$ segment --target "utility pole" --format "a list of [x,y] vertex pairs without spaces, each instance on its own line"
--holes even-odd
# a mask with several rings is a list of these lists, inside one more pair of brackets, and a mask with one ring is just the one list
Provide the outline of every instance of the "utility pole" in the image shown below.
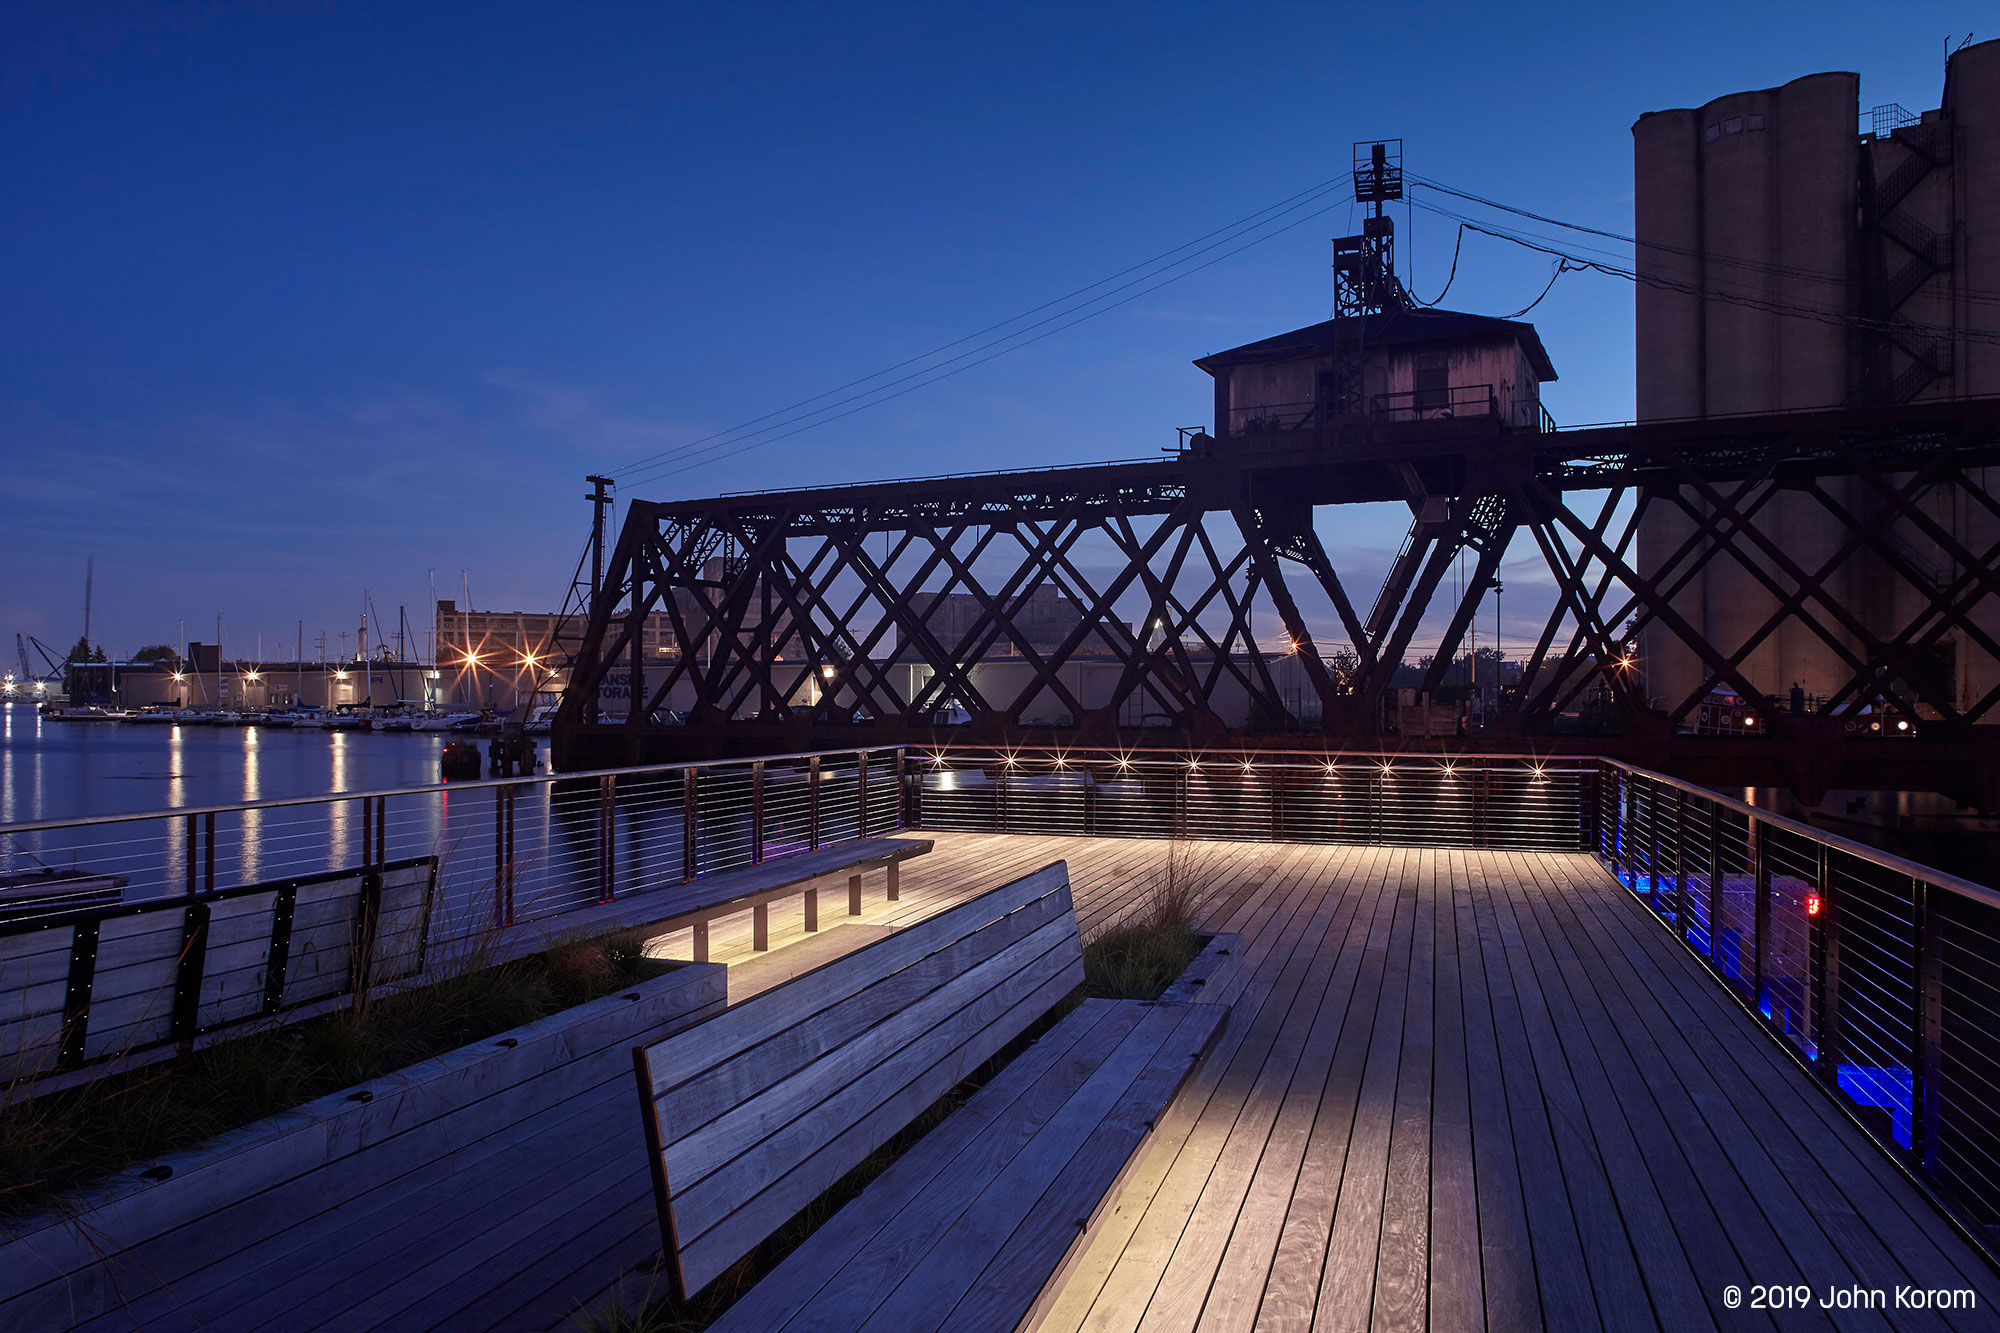
[[592,493],[585,497],[593,504],[592,573],[590,587],[592,612],[602,588],[605,520],[613,500],[609,492],[616,485],[611,478],[590,474],[585,481],[592,486]]

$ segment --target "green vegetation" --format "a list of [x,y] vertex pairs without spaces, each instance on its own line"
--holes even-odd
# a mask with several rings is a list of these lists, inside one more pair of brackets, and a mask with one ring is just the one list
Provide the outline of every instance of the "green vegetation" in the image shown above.
[[1085,944],[1086,992],[1092,996],[1148,1000],[1157,998],[1192,962],[1202,946],[1196,929],[1203,903],[1207,873],[1198,852],[1187,842],[1169,843],[1166,860],[1138,910]]
[[82,1086],[0,1106],[0,1218],[60,1204],[62,1195],[132,1165],[184,1148],[326,1095],[620,990],[667,967],[642,957],[643,935],[623,933],[563,944],[526,959],[483,967],[476,952],[454,962],[453,974],[440,982],[286,1027],[278,1027],[202,1049],[186,1059],[112,1075]]
[[156,644],[141,647],[132,654],[129,660],[133,664],[150,663],[170,664],[175,663],[179,660],[179,652],[170,645]]

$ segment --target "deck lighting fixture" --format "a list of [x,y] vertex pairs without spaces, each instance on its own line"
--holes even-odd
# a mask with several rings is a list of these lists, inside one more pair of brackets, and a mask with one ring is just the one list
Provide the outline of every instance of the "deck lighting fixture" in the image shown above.
[[1818,894],[1809,894],[1806,898],[1805,906],[1807,915],[1811,917],[1819,915],[1822,908],[1822,900]]
[[1016,759],[1010,755],[1004,758],[1004,766],[1010,768],[1016,766]]
[[1198,761],[1189,758],[1187,765],[1190,771],[1198,770],[1199,766]]
[[1130,765],[1130,760],[1122,757],[1117,760],[1117,768],[1121,770],[1129,769]]
[[1243,770],[1247,772],[1253,771],[1253,765],[1251,761],[1245,760],[1242,765]]
[[1381,773],[1387,775],[1392,773],[1392,765],[1386,761],[1381,764]]
[[1055,769],[1061,770],[1066,768],[1066,761],[1059,756],[1054,762]]
[[1455,768],[1452,764],[1446,763],[1443,768],[1443,772],[1446,777],[1455,777]]
[[1906,719],[1899,719],[1896,724],[1897,731],[1909,731],[1909,724]]
[[1330,761],[1326,766],[1326,774],[1333,777],[1336,773],[1336,765]]
[[1745,727],[1754,727],[1756,724],[1755,716],[1745,715],[1742,721]]
[[1544,778],[1544,770],[1542,766],[1536,765],[1531,768],[1532,777],[1537,781],[1542,781]]

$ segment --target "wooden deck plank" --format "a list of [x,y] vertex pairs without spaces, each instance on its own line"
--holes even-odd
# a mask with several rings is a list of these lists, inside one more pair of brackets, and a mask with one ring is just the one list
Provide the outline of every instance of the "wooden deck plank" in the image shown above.
[[1233,1227],[1219,1224],[1227,1219],[1197,1217],[1187,1239],[1220,1238],[1207,1243],[1221,1250],[1206,1270],[1186,1270],[1195,1290],[1182,1291],[1172,1268],[1147,1321],[1163,1327],[1194,1327],[1193,1320],[1160,1322],[1177,1311],[1195,1311],[1203,1328],[1238,1330],[1253,1327],[1273,1268],[1285,1222],[1302,1181],[1308,1149],[1338,1065],[1338,1052],[1353,1033],[1355,978],[1363,969],[1381,883],[1374,879],[1361,891],[1346,895],[1339,945],[1326,947],[1337,956],[1311,1025],[1298,1049],[1295,1073],[1285,1088],[1270,1134],[1255,1159],[1253,1172],[1242,1185]]
[[1465,854],[1456,851],[1441,855],[1431,906],[1433,960],[1431,1154],[1427,1272],[1429,1318],[1436,1328],[1482,1333],[1486,1324],[1484,1298],[1480,1279],[1481,1251],[1464,1014],[1457,943],[1456,903],[1461,899]]
[[[1367,930],[1365,917],[1356,922],[1367,898],[1363,894],[1340,895],[1338,908],[1292,1008],[1302,1020],[1283,1025],[1250,1090],[1245,1109],[1226,1142],[1140,1325],[1147,1330],[1192,1329],[1198,1320],[1209,1327],[1249,1325],[1293,1190],[1315,1108],[1319,1105]],[[1217,1278],[1232,1249],[1239,1269],[1254,1270],[1233,1278]],[[1224,1311],[1232,1297],[1250,1296],[1247,1307]]]
[[[1231,1027],[1244,1033],[1235,1050],[1217,1050],[1208,1069],[1218,1071],[1212,1082],[1204,1075],[1207,1094],[1186,1137],[1175,1146],[1175,1155],[1083,1326],[1091,1330],[1135,1329],[1144,1316],[1264,1066],[1311,971],[1322,942],[1339,911],[1339,895],[1303,892],[1297,911],[1302,924],[1277,936],[1260,972],[1274,972],[1246,1030],[1239,1027],[1240,1016],[1232,1015]],[[1251,1134],[1262,1130],[1261,1119]]]
[[[1618,975],[1643,988],[1649,1009],[1660,1006],[1663,997],[1690,1010],[1698,1020],[1680,1027],[1668,1047],[1693,1088],[1718,1098],[1728,1113],[1716,1118],[1738,1141],[1731,1159],[1764,1205],[1810,1285],[1975,1284],[1945,1253],[1962,1247],[1935,1223],[1927,1230],[1893,1196],[1913,1192],[1889,1188],[1862,1164],[1874,1150],[1845,1120],[1819,1118],[1837,1114],[1716,982],[1700,973],[1681,973],[1679,947],[1650,921],[1643,906],[1607,876],[1591,890],[1571,897],[1593,909],[1584,929],[1601,932],[1627,964]],[[1944,1327],[1952,1322],[1924,1311],[1898,1312],[1898,1325]],[[1781,1190],[1759,1185],[1773,1177],[1785,1184]]]
[[1466,854],[1455,870],[1452,908],[1466,1046],[1466,1060],[1485,1323],[1493,1333],[1524,1333],[1544,1327],[1540,1280],[1498,1048],[1498,1031],[1480,935],[1476,903],[1483,886],[1475,854]]
[[[1774,1275],[1766,1280],[1788,1285],[1796,1281],[1799,1273],[1749,1194],[1727,1165],[1696,1108],[1664,1063],[1621,993],[1607,997],[1600,981],[1608,962],[1566,916],[1560,893],[1528,892],[1517,897],[1517,908],[1534,914],[1553,955],[1607,1088],[1618,1102],[1692,1270],[1696,1294],[1707,1305],[1710,1318],[1737,1327],[1768,1327],[1770,1315],[1754,1310],[1727,1311],[1721,1294],[1729,1284],[1746,1285],[1751,1273]],[[1516,863],[1532,883],[1553,887],[1545,863]],[[1824,1316],[1795,1311],[1788,1322],[1797,1327],[1829,1327]]]
[[[1393,919],[1383,961],[1381,989],[1375,1000],[1375,1018],[1346,1156],[1312,1323],[1313,1329],[1368,1329],[1382,1232],[1391,1136],[1394,1124],[1410,976],[1416,896],[1411,890],[1408,865],[1398,865]],[[1418,854],[1403,853],[1404,863]]]
[[[1220,1082],[1222,1069],[1248,1036],[1254,1018],[1253,1003],[1234,1003],[1230,1019],[1203,1072],[1175,1101],[1156,1131],[1153,1143],[1069,1275],[1063,1291],[1051,1302],[1042,1326],[1051,1329],[1076,1329],[1088,1318],[1110,1273],[1119,1266],[1125,1251]],[[1209,923],[1214,928],[1240,933],[1245,939],[1240,970],[1231,985],[1218,994],[1203,997],[1208,1002],[1240,1001],[1254,985],[1260,996],[1269,984],[1264,978],[1266,963],[1289,935],[1288,923],[1317,896],[1307,871],[1326,850],[1292,848],[1282,864],[1283,873],[1267,881],[1258,892],[1262,907],[1252,915],[1235,914]]]
[[[1563,1117],[1558,1134],[1572,1143],[1571,1161],[1582,1162],[1592,1196],[1590,1226],[1602,1228],[1601,1238],[1617,1266],[1608,1283],[1600,1276],[1602,1265],[1593,1265],[1600,1310],[1609,1324],[1625,1322],[1639,1305],[1650,1305],[1653,1316],[1669,1330],[1714,1327],[1714,1320],[1623,1111],[1613,1095],[1557,962],[1557,955],[1573,953],[1564,941],[1550,941],[1520,899],[1523,879],[1533,884],[1532,873],[1514,853],[1499,853],[1502,887],[1493,894],[1495,909],[1521,940],[1520,975],[1532,978],[1542,1017],[1537,1063],[1550,1066],[1542,1079],[1552,1116]],[[1621,1218],[1629,1246],[1621,1250],[1611,1241],[1610,1218]]]
[[1442,852],[1423,854],[1413,904],[1414,920],[1402,1030],[1398,1080],[1389,1145],[1371,1327],[1418,1328],[1428,1325],[1430,1223],[1434,1057],[1434,1010],[1436,955],[1435,915],[1436,877]]
[[[1899,1311],[1893,1327],[1982,1328],[2000,1297],[1997,1280],[1884,1157],[1632,895],[1585,855],[1216,842],[1199,844],[1209,879],[1203,926],[1241,935],[1230,967],[1200,999],[1234,1004],[1208,1061],[1170,1104],[1036,1313],[1043,1329],[1433,1328],[1770,1327],[1752,1311],[1717,1312],[1721,1284],[1973,1287],[1982,1308],[1938,1317]],[[648,1187],[622,1124],[629,1083],[577,1099],[517,1143],[477,1145],[446,1170],[351,1201],[329,1219],[275,1235],[132,1306],[146,1326],[535,1327],[559,1323],[586,1293],[605,1291],[656,1245]],[[870,935],[919,921],[1054,859],[1068,859],[1077,917],[1086,937],[1140,909],[1165,866],[1169,843],[1010,834],[938,834],[933,851],[906,864],[899,902],[868,901],[859,920]],[[839,1283],[864,1251],[875,1276],[851,1286],[875,1305],[902,1263],[950,1265],[953,1243],[935,1219],[896,1239],[919,1182],[861,1243],[828,1248],[803,1269],[813,1290]],[[995,1275],[967,1270],[938,1288],[914,1285],[907,1300],[935,1324],[954,1302],[975,1323],[1020,1297]],[[1020,1253],[1044,1265],[1062,1230],[1015,1207],[1012,1224],[978,1241],[989,1263]],[[847,928],[805,935],[796,909],[773,913],[773,975],[815,962]],[[712,958],[752,958],[748,914],[714,924]],[[1784,1327],[1889,1328],[1879,1313],[1803,1313],[1777,1320]],[[965,1116],[963,1139],[939,1142],[931,1180],[980,1137]],[[240,1320],[215,1304],[239,1281]],[[478,1178],[515,1161],[506,1190]],[[746,1300],[740,1327],[768,1326]],[[655,952],[674,952],[682,930],[655,940]]]
[[1508,946],[1492,908],[1487,879],[1499,873],[1488,853],[1474,857],[1472,871],[1477,938],[1494,1025],[1494,1044],[1500,1081],[1506,1092],[1507,1117],[1532,1247],[1532,1267],[1544,1321],[1550,1326],[1581,1331],[1601,1327],[1576,1213],[1568,1191],[1529,1046],[1523,1008],[1506,954]]

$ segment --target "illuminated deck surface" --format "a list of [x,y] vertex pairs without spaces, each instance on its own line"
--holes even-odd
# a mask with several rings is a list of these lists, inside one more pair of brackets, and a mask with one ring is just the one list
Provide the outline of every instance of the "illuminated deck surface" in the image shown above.
[[[1200,843],[1205,862],[1207,929],[1242,935],[1242,971],[1213,998],[1235,1002],[1223,1039],[1168,1114],[1055,1295],[1047,1329],[1673,1329],[1769,1326],[1770,1316],[1724,1306],[1724,1289],[1763,1283],[1884,1290],[1893,1304],[1887,1313],[1787,1313],[1779,1327],[2000,1327],[2000,1282],[1869,1141],[1621,886],[1584,855]],[[936,853],[911,864],[903,906],[914,913],[1060,857],[1068,859],[1085,937],[1134,904],[1167,855],[1164,843],[941,833]],[[1896,1288],[1973,1289],[1977,1311],[1937,1313],[1894,1310]]]

